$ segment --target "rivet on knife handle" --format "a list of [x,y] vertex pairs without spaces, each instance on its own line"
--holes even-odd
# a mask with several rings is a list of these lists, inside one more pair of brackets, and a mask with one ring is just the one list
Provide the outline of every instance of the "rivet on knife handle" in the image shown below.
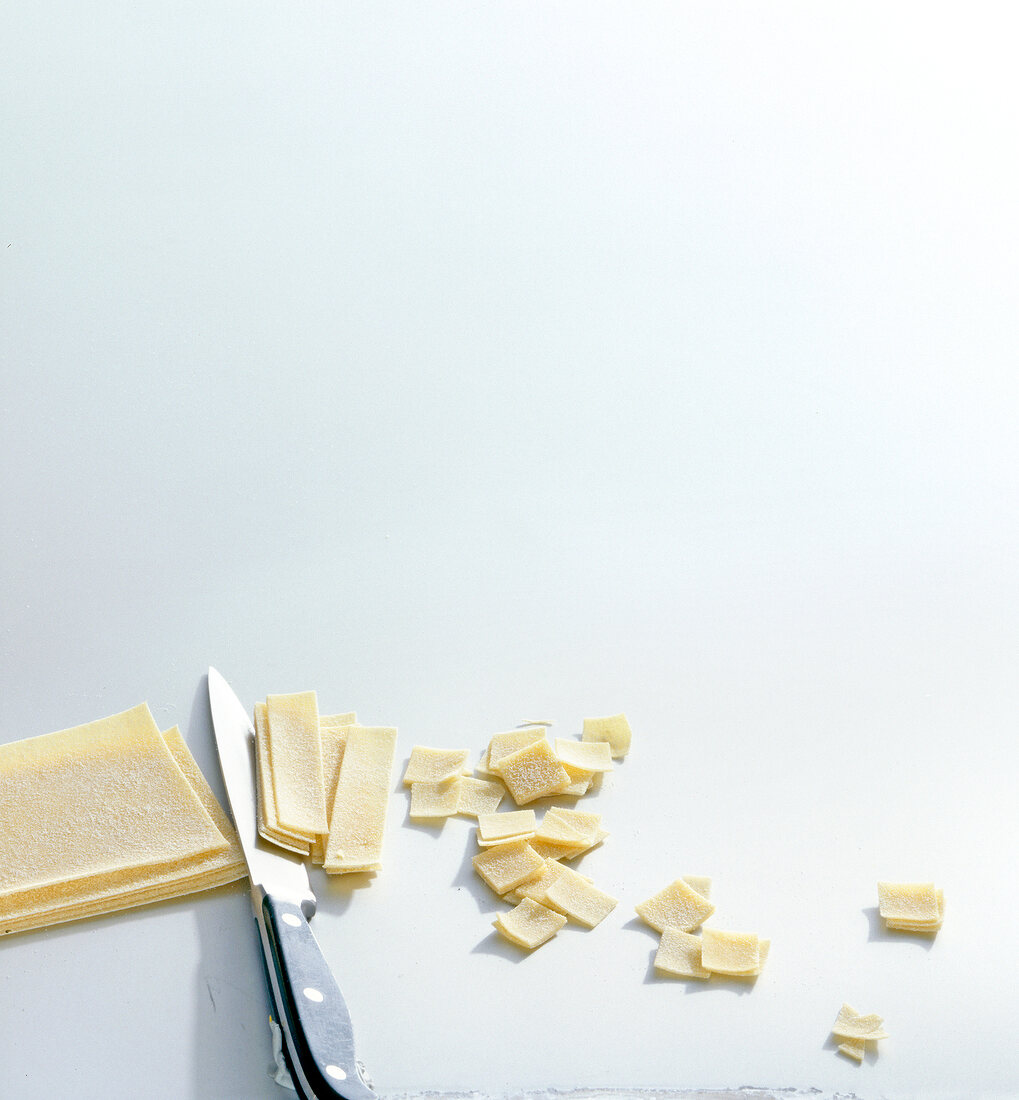
[[262,917],[277,974],[285,1030],[298,1092],[312,1100],[377,1100],[375,1092],[364,1083],[355,1056],[352,1027],[344,1000],[300,907],[267,894],[262,898]]

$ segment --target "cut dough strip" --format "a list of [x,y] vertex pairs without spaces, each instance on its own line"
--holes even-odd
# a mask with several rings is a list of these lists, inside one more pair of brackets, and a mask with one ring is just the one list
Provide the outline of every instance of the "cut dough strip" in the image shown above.
[[393,727],[350,726],[347,730],[347,740],[339,772],[323,867],[328,873],[350,873],[376,869],[380,866],[397,732]]

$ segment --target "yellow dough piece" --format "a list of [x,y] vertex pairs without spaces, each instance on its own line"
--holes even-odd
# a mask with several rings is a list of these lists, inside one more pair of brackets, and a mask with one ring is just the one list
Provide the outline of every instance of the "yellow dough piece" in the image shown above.
[[[898,883],[878,882],[879,911],[888,929],[917,933],[936,933],[942,926],[944,914],[944,892],[934,888],[933,883]],[[935,912],[931,917],[932,907]],[[933,892],[933,904],[931,898]]]
[[0,933],[15,932],[119,910],[198,891],[241,878],[247,873],[234,830],[176,728],[160,734],[145,704],[110,718],[0,747],[0,850],[3,862],[0,895]]
[[526,840],[516,840],[487,848],[472,859],[476,871],[495,893],[502,895],[544,871],[546,862],[534,852]]
[[710,898],[712,879],[706,876],[685,875],[681,878],[692,889],[705,898]]
[[499,781],[482,779],[471,776],[465,776],[461,778],[459,799],[456,812],[461,815],[479,817],[484,814],[494,814],[506,794],[505,786]]
[[569,918],[592,929],[610,914],[618,903],[616,899],[594,886],[588,879],[567,867],[563,867],[546,889],[543,904],[562,913]]
[[594,718],[587,718],[583,720],[582,740],[586,742],[607,742],[610,746],[612,757],[623,758],[631,747],[631,731],[626,715],[621,713],[613,716]]
[[[356,716],[352,713],[332,716],[319,716],[324,781],[328,819],[331,820],[336,787],[345,746],[349,725],[357,724],[352,720]],[[328,833],[316,835],[310,846],[310,856],[313,863],[320,865],[324,862]],[[350,718],[350,723],[340,720]]]
[[487,752],[486,767],[492,770],[496,769],[503,758],[530,745],[542,742],[548,744],[544,728],[525,729],[513,730],[496,734],[491,738]]
[[272,778],[272,767],[270,758],[267,708],[264,703],[256,703],[254,709],[254,720],[258,795],[257,800],[257,822],[259,834],[266,840],[293,853],[306,856],[310,850],[310,842],[306,837],[295,834],[281,828],[276,813],[276,803]]
[[319,721],[320,733],[323,728],[339,728],[357,723],[355,712],[348,712],[331,715],[325,715],[319,714]]
[[325,870],[330,873],[348,873],[378,869],[380,865],[397,735],[396,729],[391,727],[350,726],[347,731],[347,740],[338,778],[324,863]]
[[469,750],[450,750],[431,748],[423,746],[415,746],[412,750],[403,780],[404,785],[410,785],[417,782],[426,782],[439,783],[461,774],[467,762],[469,754]]
[[460,800],[461,786],[464,780],[462,776],[456,775],[451,778],[438,782],[418,781],[411,784],[411,800],[409,814],[411,820],[444,819],[457,813]]
[[536,827],[536,816],[534,811],[529,809],[497,813],[493,812],[478,814],[478,843],[486,844],[497,843],[534,835]]
[[761,967],[760,939],[756,934],[731,932],[705,928],[701,936],[701,962],[703,967],[713,973],[736,976],[756,976]]
[[546,904],[546,894],[548,889],[555,880],[565,869],[562,864],[554,860],[546,859],[544,869],[534,877],[526,880],[505,896],[507,900],[521,901],[525,896],[541,904]]
[[529,950],[533,949],[552,938],[567,922],[566,917],[526,897],[510,912],[499,915],[493,923],[499,932],[510,941]]
[[598,773],[574,767],[567,763],[561,761],[563,767],[570,778],[570,784],[558,791],[557,795],[567,797],[580,797],[588,793],[591,788]]
[[858,1062],[862,1062],[864,1058],[866,1050],[866,1041],[862,1039],[846,1039],[836,1047],[838,1052],[843,1054]]
[[494,766],[518,806],[555,793],[570,785],[570,777],[559,762],[547,740],[542,739],[500,758]]
[[269,755],[277,818],[280,827],[306,837],[309,842],[318,834],[326,834],[329,828],[326,801],[316,692],[268,695],[266,700]]
[[687,979],[708,980],[711,973],[701,965],[701,941],[698,936],[672,928],[667,928],[662,934],[659,946],[654,959],[654,969],[661,974]]
[[882,918],[913,922],[932,923],[940,918],[940,910],[937,892],[932,882],[918,882],[898,883],[878,881],[879,912]]
[[832,1034],[839,1039],[862,1040],[872,1041],[887,1038],[888,1034],[883,1028],[884,1019],[876,1014],[861,1014],[844,1002],[831,1029]]
[[660,932],[672,927],[687,932],[695,931],[716,909],[706,898],[690,887],[683,878],[676,880],[657,894],[636,906],[636,912],[648,925]]
[[602,773],[613,770],[611,747],[607,742],[588,742],[562,738],[557,738],[555,742],[555,752],[562,764],[593,773]]

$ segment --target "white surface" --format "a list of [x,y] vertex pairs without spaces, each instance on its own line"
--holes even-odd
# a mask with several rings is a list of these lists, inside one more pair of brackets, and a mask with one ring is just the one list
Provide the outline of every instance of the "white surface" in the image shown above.
[[[1015,21],[1010,5],[215,4],[45,0],[0,10],[0,234],[3,451],[1,737],[9,741],[99,717],[148,698],[160,722],[177,722],[218,790],[202,674],[214,662],[249,704],[269,692],[317,688],[324,707],[399,726],[401,761],[414,743],[470,747],[524,718],[552,716],[567,735],[588,715],[627,710],[635,749],[598,801],[613,836],[583,867],[622,904],[596,931],[569,931],[523,960],[491,939],[492,907],[465,870],[466,823],[436,832],[406,825],[404,796],[394,797],[385,872],[366,890],[321,881],[317,931],[349,1000],[363,1055],[383,1092],[602,1087],[797,1086],[870,1097],[1016,1095],[1015,805],[1019,560],[1016,352],[1017,208]],[[246,893],[237,888],[0,944],[1,1096],[17,1097],[277,1098]],[[634,925],[631,906],[683,871],[715,876],[718,924],[772,937],[768,969],[752,993],[649,980],[653,937]],[[947,894],[946,928],[932,945],[881,936],[870,916],[878,877],[934,878]],[[885,1015],[890,1034],[876,1063],[853,1067],[825,1043],[841,1001]]]

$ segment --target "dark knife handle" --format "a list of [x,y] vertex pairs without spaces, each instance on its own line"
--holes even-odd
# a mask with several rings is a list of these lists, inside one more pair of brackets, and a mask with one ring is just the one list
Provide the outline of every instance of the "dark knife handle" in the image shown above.
[[277,976],[283,1020],[294,1082],[303,1100],[377,1100],[376,1093],[363,1082],[355,1055],[351,1022],[344,1000],[301,908],[297,905],[266,895],[261,902],[263,922]]

